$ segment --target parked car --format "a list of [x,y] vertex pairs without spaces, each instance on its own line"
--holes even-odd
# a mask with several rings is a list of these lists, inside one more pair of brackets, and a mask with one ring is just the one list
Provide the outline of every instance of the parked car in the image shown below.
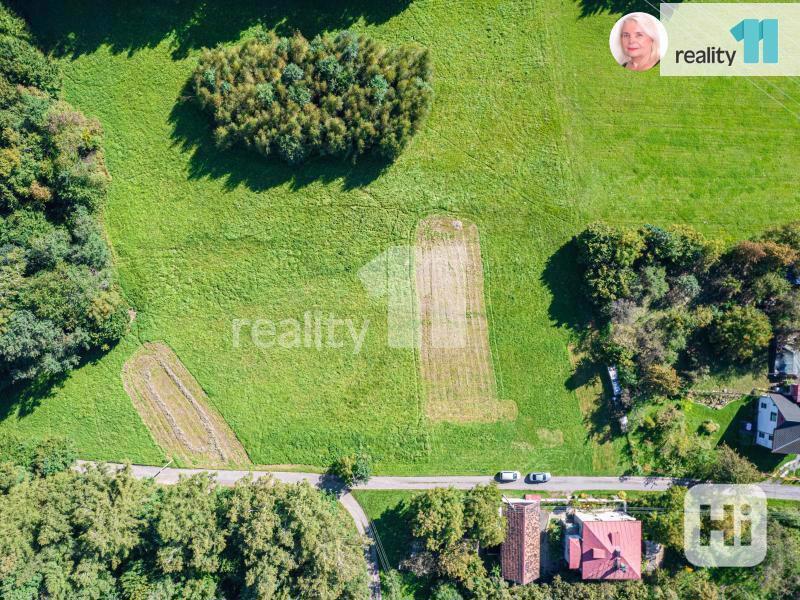
[[552,475],[548,472],[531,472],[526,477],[526,481],[530,483],[544,483],[550,481]]
[[508,483],[516,481],[520,478],[520,473],[517,471],[500,471],[495,477],[498,482],[503,483]]

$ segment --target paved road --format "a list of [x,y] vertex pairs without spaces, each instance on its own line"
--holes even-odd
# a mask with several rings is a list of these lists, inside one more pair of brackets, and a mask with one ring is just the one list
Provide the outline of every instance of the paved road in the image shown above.
[[[546,484],[527,484],[522,481],[500,485],[501,489],[530,490],[533,494],[537,490],[545,491],[572,492],[587,490],[625,491],[663,491],[674,485],[690,485],[691,481],[682,479],[633,477],[578,477],[554,477]],[[250,475],[255,479],[271,474],[277,480],[289,483],[307,481],[316,486],[332,489],[342,489],[335,478],[310,473],[195,469],[162,468],[154,466],[132,465],[133,475],[140,478],[154,478],[160,484],[175,484],[180,478],[207,471],[215,474],[219,484],[229,486]],[[479,484],[489,484],[493,479],[487,476],[423,476],[409,477],[377,476],[370,479],[367,484],[357,486],[353,489],[388,490],[415,490],[450,486],[467,490]],[[769,498],[795,500],[800,501],[800,486],[783,485],[766,482],[760,485]],[[117,464],[110,464],[115,468],[122,468]],[[79,466],[86,463],[79,461]]]

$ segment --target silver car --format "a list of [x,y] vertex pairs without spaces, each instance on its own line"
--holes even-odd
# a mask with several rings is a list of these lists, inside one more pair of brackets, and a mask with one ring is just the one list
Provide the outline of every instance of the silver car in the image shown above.
[[508,483],[516,481],[520,478],[520,473],[517,471],[500,471],[496,476],[496,480],[501,483]]
[[548,472],[531,472],[526,477],[526,481],[530,483],[545,483],[551,480],[551,474]]

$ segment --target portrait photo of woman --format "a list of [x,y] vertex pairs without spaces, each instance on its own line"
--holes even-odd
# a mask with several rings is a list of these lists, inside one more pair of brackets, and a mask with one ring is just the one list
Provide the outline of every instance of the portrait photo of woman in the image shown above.
[[666,52],[668,43],[666,30],[661,22],[649,13],[635,12],[626,15],[619,19],[612,29],[609,40],[611,51],[617,62],[626,69],[636,71],[646,71],[658,64]]

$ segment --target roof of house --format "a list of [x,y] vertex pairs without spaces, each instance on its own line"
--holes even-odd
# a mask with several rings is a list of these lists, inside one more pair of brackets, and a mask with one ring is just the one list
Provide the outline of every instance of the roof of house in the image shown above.
[[775,358],[774,371],[787,375],[800,375],[800,352],[791,346],[784,346],[777,351]]
[[580,568],[581,558],[581,542],[579,536],[568,536],[568,561],[570,569],[576,569]]
[[501,565],[503,578],[523,585],[538,579],[540,572],[540,503],[538,498],[533,500],[507,502],[505,509],[508,527],[506,537],[501,549]]
[[774,430],[772,451],[787,454],[796,454],[800,453],[800,423],[788,423]]
[[784,395],[776,392],[769,392],[767,395],[776,405],[778,409],[786,421],[788,421],[800,423],[800,406],[792,400],[788,398]]
[[600,520],[584,521],[582,532],[582,552],[581,573],[583,579],[595,579],[612,580],[641,578],[641,521],[627,519],[619,521]]

